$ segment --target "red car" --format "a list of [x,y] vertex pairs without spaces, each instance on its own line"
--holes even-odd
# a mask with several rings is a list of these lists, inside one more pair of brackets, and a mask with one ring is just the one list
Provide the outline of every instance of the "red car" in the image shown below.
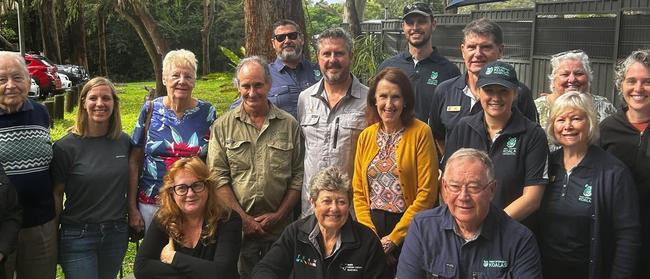
[[36,54],[26,53],[24,56],[27,66],[28,70],[30,74],[36,81],[41,90],[41,96],[47,97],[51,93],[62,90],[61,81],[57,74],[57,68],[54,63],[50,61],[45,57],[41,55]]

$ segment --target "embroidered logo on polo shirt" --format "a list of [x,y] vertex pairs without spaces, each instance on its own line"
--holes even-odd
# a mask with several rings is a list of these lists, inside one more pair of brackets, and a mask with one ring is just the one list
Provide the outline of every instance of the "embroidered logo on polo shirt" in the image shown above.
[[349,272],[358,272],[362,270],[363,268],[362,266],[358,266],[351,263],[343,263],[338,266],[342,269],[341,270]]
[[438,85],[438,80],[437,80],[439,73],[435,71],[432,71],[430,78],[427,80],[427,84],[430,85]]
[[578,200],[582,202],[591,203],[592,190],[592,186],[588,184],[585,184],[584,189],[582,195],[578,196]]
[[512,137],[507,140],[506,145],[503,149],[503,150],[502,154],[505,155],[511,156],[516,155],[517,151],[516,145],[517,143],[517,139],[516,137]]
[[316,79],[320,79],[321,76],[321,72],[319,70],[315,69],[313,71],[314,76]]
[[317,259],[312,259],[304,256],[300,254],[298,254],[295,259],[296,262],[304,264],[315,268],[317,265]]
[[502,260],[484,260],[483,263],[483,267],[488,268],[504,268],[508,267],[508,261]]

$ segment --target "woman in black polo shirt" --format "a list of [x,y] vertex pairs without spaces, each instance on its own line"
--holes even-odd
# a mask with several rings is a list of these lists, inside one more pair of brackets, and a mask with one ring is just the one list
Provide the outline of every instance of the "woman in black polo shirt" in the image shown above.
[[534,223],[526,217],[536,211],[540,204],[547,178],[546,174],[548,155],[548,146],[546,136],[542,128],[536,123],[529,120],[516,109],[511,109],[517,95],[516,90],[519,83],[514,68],[507,63],[496,61],[485,65],[479,74],[477,85],[483,113],[473,115],[461,119],[456,127],[452,131],[446,142],[446,155],[442,165],[446,164],[446,159],[459,149],[466,147],[486,151],[494,162],[497,185],[495,196],[492,202],[498,207],[503,209],[512,218],[519,221],[526,220],[525,224],[530,226]]
[[639,234],[638,206],[633,178],[625,165],[613,156],[594,144],[598,141],[599,131],[597,121],[590,96],[573,91],[558,97],[551,109],[547,129],[551,141],[562,148],[551,154],[549,172],[550,182],[546,190],[540,211],[541,224],[537,237],[539,241],[545,278],[635,278],[633,273],[640,243]]

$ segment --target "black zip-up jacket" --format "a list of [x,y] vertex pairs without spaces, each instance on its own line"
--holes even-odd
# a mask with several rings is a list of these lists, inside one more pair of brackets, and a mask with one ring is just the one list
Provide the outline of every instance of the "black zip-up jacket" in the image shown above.
[[392,278],[387,269],[385,256],[379,240],[372,230],[348,217],[347,221],[340,230],[341,246],[328,260],[324,261],[324,257],[321,252],[309,239],[309,235],[317,225],[317,220],[313,214],[289,225],[260,262],[254,268],[252,278],[257,279],[282,279],[289,278],[293,271],[293,278],[326,279],[375,279]]
[[2,253],[3,257],[2,261],[0,261],[0,279],[4,279],[5,277],[4,263],[9,255],[14,251],[17,240],[17,236],[22,224],[22,208],[19,202],[15,189],[4,172],[4,167],[0,164],[0,253]]
[[[630,170],[635,182],[639,200],[641,224],[642,228],[642,251],[648,251],[650,248],[650,229],[650,125],[641,133],[630,123],[625,114],[628,108],[626,107],[605,119],[600,124],[600,147],[612,154],[624,163]],[[650,253],[641,253],[637,273],[638,278],[650,278]]]

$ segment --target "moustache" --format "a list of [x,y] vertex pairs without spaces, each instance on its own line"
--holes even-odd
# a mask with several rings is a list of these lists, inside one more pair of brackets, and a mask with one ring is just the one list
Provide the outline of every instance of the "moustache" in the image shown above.
[[342,65],[340,63],[336,62],[330,62],[332,63],[327,63],[325,66],[326,69],[341,69],[342,67]]

